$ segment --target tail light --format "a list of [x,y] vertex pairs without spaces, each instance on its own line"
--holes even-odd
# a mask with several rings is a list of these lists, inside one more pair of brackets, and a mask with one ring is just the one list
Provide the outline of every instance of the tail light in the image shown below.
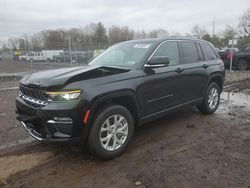
[[231,60],[231,56],[232,56],[231,52],[228,52],[227,55],[227,60]]

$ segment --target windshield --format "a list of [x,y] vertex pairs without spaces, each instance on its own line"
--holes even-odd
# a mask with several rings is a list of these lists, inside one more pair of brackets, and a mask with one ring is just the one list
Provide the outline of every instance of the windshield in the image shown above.
[[88,64],[92,65],[96,65],[113,66],[123,67],[127,68],[131,68],[136,64],[142,60],[150,48],[152,43],[148,43],[144,42],[145,43],[139,42],[141,43],[123,43],[115,45],[105,51],[94,59]]

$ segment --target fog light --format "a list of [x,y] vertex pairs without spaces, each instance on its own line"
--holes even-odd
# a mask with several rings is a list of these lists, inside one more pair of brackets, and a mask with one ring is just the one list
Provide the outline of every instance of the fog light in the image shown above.
[[55,117],[52,119],[47,121],[47,123],[52,124],[72,124],[73,122],[71,118],[67,117]]
[[72,121],[72,119],[68,117],[54,117],[53,119],[56,121]]

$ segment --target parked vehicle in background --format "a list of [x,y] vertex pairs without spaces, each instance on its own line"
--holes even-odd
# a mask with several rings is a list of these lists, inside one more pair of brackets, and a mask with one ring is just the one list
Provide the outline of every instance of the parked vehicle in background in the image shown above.
[[[91,59],[93,58],[93,52],[91,51],[74,51],[72,52],[71,53],[72,62],[74,63],[86,63]],[[57,54],[59,55],[53,56],[53,60],[57,62],[70,62],[70,56],[68,51],[65,51],[62,53]]]
[[86,63],[91,59],[93,58],[93,54],[92,51],[75,51],[77,52],[72,52],[72,59],[74,63]]
[[[222,60],[223,60],[225,68],[229,69],[230,68],[231,52],[231,48],[225,48],[217,52]],[[233,54],[235,54],[238,50],[237,48],[233,48]]]
[[61,53],[63,53],[63,50],[42,50],[43,58],[44,56],[44,61],[50,61],[50,62],[54,60],[54,58],[52,57],[59,55]]
[[24,61],[29,61],[30,57],[30,55],[26,52],[22,53],[21,54],[19,57],[19,60]]
[[93,56],[94,58],[101,54],[101,53],[105,51],[104,49],[96,49],[98,50],[94,50]]
[[32,52],[30,53],[29,53],[28,57],[28,61],[33,62],[40,61],[44,61],[45,57],[44,59],[44,56],[42,52]]
[[61,54],[62,52],[63,54],[63,50],[43,50],[39,52],[35,52],[33,51],[29,53],[27,52],[20,53],[22,54],[19,57],[19,59],[22,61],[32,61],[30,62],[37,61],[50,61],[50,62],[54,60],[54,56],[57,56]]
[[165,39],[151,39],[128,41],[114,45],[95,58],[86,66],[45,71],[26,76],[20,82],[20,91],[16,98],[17,118],[29,134],[40,141],[67,141],[78,140],[82,144],[86,143],[90,152],[104,159],[111,159],[121,154],[131,141],[135,127],[164,116],[171,112],[196,105],[203,114],[213,114],[218,107],[223,86],[225,72],[223,63],[211,44],[203,40],[180,37],[170,37]]
[[250,68],[250,43],[249,43],[240,50],[237,52],[233,54],[233,66],[239,70],[246,70]]
[[22,53],[19,57],[18,56],[19,60],[24,61],[28,61],[32,62],[37,61],[44,61],[44,57],[42,52],[31,52],[29,53],[26,52]]

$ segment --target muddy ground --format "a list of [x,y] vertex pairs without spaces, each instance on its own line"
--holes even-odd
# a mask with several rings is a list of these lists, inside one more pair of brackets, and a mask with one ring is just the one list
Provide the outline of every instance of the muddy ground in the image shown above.
[[[241,72],[235,71],[226,75],[225,91],[222,95],[220,107],[215,114],[207,116],[199,113],[196,108],[180,111],[161,119],[138,128],[135,132],[134,139],[122,156],[110,161],[102,161],[91,156],[77,147],[66,144],[41,144],[29,137],[15,119],[14,106],[14,98],[17,93],[18,79],[4,79],[0,81],[0,183],[0,187],[125,187],[250,187],[250,181],[250,72]],[[43,70],[58,67],[38,64],[37,70]],[[28,68],[21,68],[16,71],[10,71],[7,73],[27,73]],[[4,68],[8,65],[1,66],[0,73],[6,73]],[[12,64],[11,68],[17,67]]]

